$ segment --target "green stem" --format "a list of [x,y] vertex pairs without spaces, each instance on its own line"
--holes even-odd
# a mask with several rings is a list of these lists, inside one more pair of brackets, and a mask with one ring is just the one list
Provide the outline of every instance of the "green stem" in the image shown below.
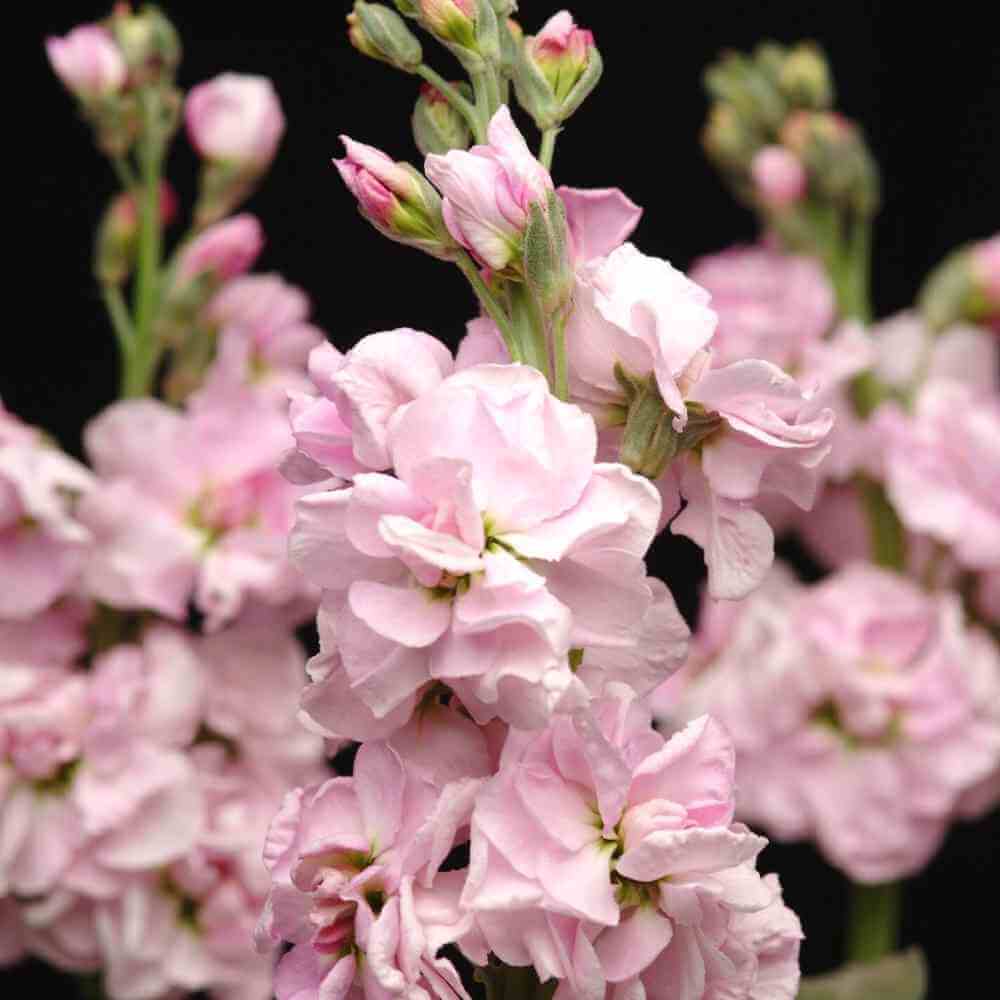
[[903,525],[888,499],[881,484],[865,477],[858,477],[858,484],[868,517],[872,559],[877,565],[901,572],[906,568],[906,543]]
[[544,319],[540,308],[530,288],[524,283],[510,283],[508,291],[512,326],[519,341],[522,361],[526,364],[536,368],[544,374],[550,386],[554,388],[554,380],[545,331]]
[[103,298],[119,347],[121,358],[123,382],[125,374],[128,370],[131,358],[134,351],[134,332],[129,312],[121,289],[118,285],[110,284],[103,284],[101,289]]
[[568,364],[565,332],[568,317],[561,311],[554,319],[552,348],[554,368],[554,392],[557,397],[564,401],[569,401],[568,374]]
[[556,140],[560,130],[560,127],[551,127],[543,131],[540,149],[538,159],[546,169],[550,170],[551,168],[554,155]]
[[897,949],[902,893],[902,884],[897,882],[877,885],[854,884],[847,941],[847,960],[857,962],[873,962]]
[[140,94],[144,131],[140,152],[142,176],[140,223],[134,309],[135,319],[134,350],[126,374],[125,394],[129,396],[146,395],[151,389],[158,354],[154,326],[157,302],[162,238],[159,194],[163,152],[163,139],[160,126],[159,95],[153,87]]
[[137,179],[135,173],[127,159],[123,156],[112,156],[111,162],[120,184],[127,191],[132,191],[137,185]]
[[475,138],[478,143],[485,143],[485,137],[482,120],[476,107],[462,95],[460,91],[431,68],[425,64],[421,64],[416,70],[419,75],[445,97],[451,106],[463,116],[473,132]]
[[463,251],[455,261],[472,286],[483,308],[497,326],[514,362],[522,361],[520,347],[508,316],[483,280],[473,260]]

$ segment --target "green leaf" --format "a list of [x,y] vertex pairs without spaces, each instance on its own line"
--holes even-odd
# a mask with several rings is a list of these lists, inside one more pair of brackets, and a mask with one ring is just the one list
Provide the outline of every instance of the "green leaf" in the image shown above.
[[834,973],[802,980],[798,1000],[924,1000],[927,994],[928,981],[925,957],[919,949],[914,949],[888,956],[875,963],[849,964]]

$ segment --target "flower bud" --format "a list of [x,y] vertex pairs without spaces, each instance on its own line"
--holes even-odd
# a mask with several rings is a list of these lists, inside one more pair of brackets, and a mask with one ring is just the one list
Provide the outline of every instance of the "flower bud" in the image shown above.
[[[126,191],[115,197],[107,208],[98,229],[95,253],[95,273],[100,284],[118,285],[124,282],[133,269],[137,251],[139,224],[139,213],[134,193]],[[177,209],[177,196],[167,181],[161,181],[159,203],[161,224],[165,226],[175,220]]]
[[414,167],[404,163],[396,163],[380,150],[341,136],[347,156],[333,161],[347,187],[357,200],[362,215],[382,234],[398,242],[418,248],[445,260],[452,255],[455,245],[442,221],[440,196]]
[[806,42],[795,46],[788,54],[779,70],[778,80],[781,91],[791,104],[795,106],[819,110],[829,109],[833,102],[833,86],[828,65],[821,50],[814,43]]
[[[416,145],[423,155],[445,153],[452,149],[468,149],[471,133],[463,116],[455,110],[444,96],[428,83],[421,86],[420,94],[412,118],[412,124]],[[468,90],[468,85],[456,83],[456,88]]]
[[76,27],[63,37],[48,37],[45,42],[46,53],[53,70],[69,91],[85,103],[116,95],[123,89],[128,75],[128,68],[125,57],[109,31],[95,23]]
[[177,284],[181,285],[208,275],[216,285],[249,270],[263,248],[263,234],[259,221],[251,214],[240,214],[208,228],[184,247],[179,256],[176,271]]
[[422,49],[419,41],[396,12],[381,4],[369,3],[356,0],[352,13],[347,18],[349,39],[352,45],[365,55],[387,63],[405,72],[413,73],[423,60]]
[[537,36],[524,38],[520,58],[515,67],[515,83],[520,101],[542,129],[550,128],[564,121],[576,110],[597,84],[602,72],[603,64],[590,30],[577,28],[569,11],[561,11],[549,19]]
[[561,199],[554,191],[550,191],[544,207],[538,202],[531,204],[523,245],[523,271],[527,282],[545,313],[551,315],[563,309],[569,302],[574,282],[574,276],[569,254],[565,208]]
[[733,106],[723,102],[716,102],[711,106],[708,117],[702,133],[702,143],[706,153],[713,162],[722,169],[731,171],[748,165],[759,146],[759,140],[746,126]]
[[765,65],[759,65],[752,58],[732,51],[705,71],[705,86],[711,97],[731,105],[748,128],[766,134],[779,128],[788,111],[787,104]]
[[751,175],[754,185],[756,196],[764,206],[774,209],[783,209],[804,199],[807,188],[807,174],[801,162],[795,154],[782,146],[773,145],[764,147],[755,154],[751,164]]
[[956,250],[934,269],[924,284],[919,297],[920,308],[925,321],[934,332],[940,332],[959,321],[985,322],[995,326],[1000,325],[1000,235],[986,241]]
[[110,27],[129,67],[132,82],[138,85],[173,78],[181,58],[181,45],[179,36],[173,25],[157,7],[148,5],[135,15],[124,4],[110,19]]
[[476,26],[477,4],[476,0],[418,0],[420,20],[427,30],[440,40],[453,46],[474,51],[476,50]]

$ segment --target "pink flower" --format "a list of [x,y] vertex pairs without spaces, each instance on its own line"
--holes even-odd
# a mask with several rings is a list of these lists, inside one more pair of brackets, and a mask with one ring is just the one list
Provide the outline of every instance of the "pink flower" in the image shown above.
[[285,119],[271,81],[265,77],[232,73],[224,73],[191,88],[185,100],[185,119],[190,141],[202,157],[211,160],[250,166],[262,171],[273,159],[285,128]]
[[[646,984],[649,995],[666,995],[663,983],[702,982],[719,975],[716,990],[752,985],[758,966],[741,915],[763,911],[775,902],[776,886],[764,882],[754,869],[754,859],[766,842],[733,822],[733,750],[723,730],[707,718],[700,718],[666,741],[654,731],[637,703],[610,697],[594,704],[594,712],[556,718],[544,733],[511,735],[497,775],[480,794],[473,813],[470,869],[461,902],[472,911],[487,948],[508,965],[533,965],[541,980],[562,979],[560,996],[579,998],[639,990]],[[725,960],[735,951],[745,960],[745,968]]]
[[272,879],[271,893],[257,929],[261,947],[285,939],[295,945],[279,962],[274,980],[278,1000],[315,996],[346,997],[357,984],[367,996],[423,995],[425,989],[443,998],[468,998],[450,961],[435,957],[439,948],[465,932],[470,921],[456,907],[463,872],[439,873],[440,865],[467,825],[479,779],[461,778],[439,788],[412,772],[389,746],[372,740],[359,750],[352,778],[338,778],[290,793],[272,824],[263,854]]
[[531,204],[539,204],[544,209],[552,184],[548,171],[535,159],[515,125],[506,106],[502,106],[492,118],[487,131],[488,144],[475,146],[468,150],[452,150],[443,155],[429,154],[425,162],[425,172],[442,194],[444,220],[453,238],[470,252],[483,265],[498,271],[518,261]]
[[75,516],[77,501],[93,486],[93,479],[85,468],[45,441],[37,431],[22,424],[0,407],[0,619],[23,619],[39,613],[72,587],[78,578],[89,548],[90,534]]
[[631,201],[623,192],[616,188],[580,189],[562,186],[556,190],[566,209],[567,225],[577,266],[607,256],[625,242],[638,224],[643,210]]
[[74,28],[64,37],[50,36],[44,43],[50,64],[67,89],[85,101],[109,97],[119,92],[124,86],[128,71],[124,57],[111,35],[105,28],[95,24],[86,24]]
[[566,337],[572,398],[595,414],[598,421],[606,421],[609,408],[620,407],[625,395],[615,375],[616,364],[632,375],[653,375],[666,406],[684,420],[684,390],[708,356],[704,353],[715,331],[716,317],[708,305],[710,295],[664,261],[643,255],[630,243],[578,270],[574,309],[567,324]]
[[784,254],[762,246],[737,246],[697,260],[690,272],[691,279],[712,294],[712,306],[718,316],[718,328],[712,341],[713,365],[720,366],[750,358],[759,358],[785,368],[798,364],[808,346],[819,342],[832,325],[835,307],[833,290],[820,265],[811,258]]
[[919,391],[910,414],[888,404],[876,417],[880,432],[886,436],[884,463],[886,486],[890,500],[908,529],[928,535],[950,547],[957,561],[972,569],[984,569],[1000,566],[1000,401],[994,392],[977,392],[955,379],[941,378],[928,380]]
[[344,356],[327,342],[314,349],[309,356],[309,374],[319,395],[294,394],[290,410],[291,423],[299,454],[314,467],[313,481],[330,474],[346,479],[365,471],[383,471],[390,467],[387,431],[398,409],[439,385],[454,367],[449,349],[427,333],[406,328],[366,335]]
[[786,147],[776,145],[762,147],[754,156],[751,165],[751,175],[758,199],[767,207],[780,210],[801,201],[806,193],[808,179],[805,168],[798,156]]
[[684,718],[710,709],[733,737],[741,767],[737,812],[783,839],[814,839],[826,856],[857,882],[887,882],[921,870],[938,847],[965,794],[996,771],[1000,758],[1000,669],[995,648],[963,625],[961,610],[951,596],[930,596],[902,576],[856,563],[813,587],[801,587],[788,577],[753,594],[729,620],[727,634],[703,660],[677,711]]
[[102,481],[81,506],[80,517],[100,540],[84,574],[87,592],[118,608],[149,608],[174,619],[184,618],[191,598],[206,615],[211,629],[234,617],[250,597],[276,607],[300,596],[304,587],[286,559],[285,547],[296,493],[275,468],[291,442],[284,419],[270,403],[249,393],[236,393],[183,413],[149,399],[116,403],[88,425],[85,435],[87,450]]
[[388,445],[395,476],[358,474],[351,489],[315,494],[302,499],[290,550],[307,579],[324,588],[344,672],[351,687],[379,719],[397,711],[407,718],[419,691],[434,679],[448,684],[480,723],[496,715],[525,728],[543,724],[551,711],[586,694],[570,667],[570,649],[636,648],[637,630],[655,599],[641,560],[654,534],[660,506],[652,486],[619,465],[593,465],[596,443],[594,425],[581,410],[552,398],[542,375],[526,367],[485,365],[453,375],[397,413],[389,429]]
[[251,214],[243,213],[209,226],[182,249],[177,265],[177,279],[184,284],[204,276],[210,276],[213,281],[220,283],[245,272],[252,266],[263,246],[263,235],[259,221]]

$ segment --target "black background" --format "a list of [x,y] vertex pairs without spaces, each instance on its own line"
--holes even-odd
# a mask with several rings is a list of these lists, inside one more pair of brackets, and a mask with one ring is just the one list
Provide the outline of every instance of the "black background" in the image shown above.
[[[943,4],[761,2],[731,6],[724,3],[584,2],[572,7],[578,22],[594,31],[606,65],[604,80],[559,139],[553,173],[558,184],[621,187],[647,210],[635,238],[644,250],[684,267],[699,255],[754,236],[754,220],[728,197],[701,153],[697,137],[707,109],[699,74],[722,48],[747,49],[762,39],[815,39],[825,47],[834,67],[840,109],[861,122],[883,171],[884,205],[876,228],[874,294],[879,317],[910,304],[925,274],[951,247],[1000,229],[1000,42],[982,4]],[[367,332],[405,325],[425,329],[454,345],[475,305],[460,276],[428,257],[384,241],[360,219],[329,162],[339,151],[340,132],[384,149],[395,158],[420,162],[407,126],[416,85],[413,79],[355,54],[343,34],[347,3],[168,3],[162,4],[181,32],[186,50],[179,80],[186,88],[225,69],[271,76],[288,117],[288,132],[271,174],[247,207],[261,217],[269,240],[258,269],[279,271],[312,295],[315,319],[342,350]],[[22,320],[8,321],[0,389],[7,407],[54,433],[68,450],[79,452],[80,428],[116,393],[116,351],[90,273],[90,239],[103,204],[114,191],[114,176],[92,150],[89,133],[44,62],[41,38],[107,12],[100,4],[66,2],[19,9],[29,28],[20,36],[26,63],[16,99],[31,112],[30,144],[8,144],[8,156],[25,154],[30,228],[18,279],[6,288],[8,299],[29,306]],[[929,955],[938,998],[956,996],[965,975],[982,982],[995,944],[993,909],[1000,882],[1000,817],[954,830],[931,867],[906,888],[903,942],[920,944]],[[829,969],[839,958],[846,888],[809,846],[771,846],[762,866],[781,873],[789,902],[802,916],[808,937],[802,960],[807,973]],[[651,557],[653,571],[667,580],[686,614],[693,614],[701,573],[700,554],[684,540],[660,540]],[[197,163],[180,137],[170,163],[170,178],[189,206]],[[523,0],[519,18],[531,33],[553,12],[548,5]],[[449,77],[458,75],[449,57],[428,39],[426,57]]]

